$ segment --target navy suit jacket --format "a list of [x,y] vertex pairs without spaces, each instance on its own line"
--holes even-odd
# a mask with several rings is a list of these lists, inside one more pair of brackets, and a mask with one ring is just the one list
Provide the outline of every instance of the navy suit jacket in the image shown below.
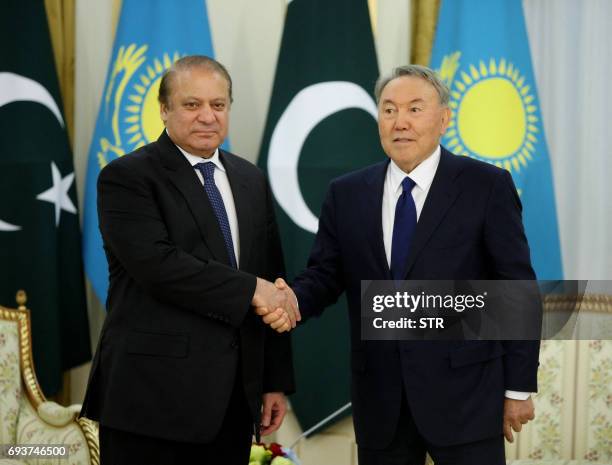
[[[307,267],[292,283],[304,318],[318,314],[337,299],[343,291],[347,294],[351,337],[352,397],[355,430],[358,444],[363,447],[380,448],[391,442],[398,421],[403,388],[417,427],[422,435],[433,444],[444,446],[475,441],[502,434],[504,390],[535,392],[539,349],[539,342],[523,341],[362,341],[360,335],[360,280],[382,280],[391,279],[384,248],[382,226],[382,207],[383,187],[389,160],[333,180],[321,210],[319,228]],[[442,148],[440,162],[418,222],[408,258],[406,279],[432,280],[441,279],[535,279],[521,216],[521,203],[509,173],[490,164],[454,155]]]

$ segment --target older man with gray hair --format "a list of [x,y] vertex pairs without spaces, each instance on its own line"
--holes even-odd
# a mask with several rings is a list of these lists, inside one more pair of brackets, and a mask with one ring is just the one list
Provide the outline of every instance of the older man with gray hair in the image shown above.
[[347,292],[351,336],[352,402],[360,465],[423,465],[427,451],[438,465],[504,465],[504,434],[510,442],[522,425],[535,416],[530,393],[535,392],[539,349],[538,341],[368,341],[361,338],[360,284],[362,280],[448,280],[535,279],[521,216],[521,203],[509,172],[492,165],[450,153],[439,144],[450,120],[449,90],[436,73],[426,67],[412,65],[400,67],[378,81],[376,88],[379,136],[388,160],[333,180],[321,211],[319,228],[307,267],[292,283],[303,319],[317,315]]

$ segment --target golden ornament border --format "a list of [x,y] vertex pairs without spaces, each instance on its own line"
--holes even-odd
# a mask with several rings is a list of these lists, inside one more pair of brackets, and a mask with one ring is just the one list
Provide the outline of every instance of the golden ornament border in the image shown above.
[[604,294],[587,294],[582,296],[574,295],[563,295],[547,294],[543,300],[545,312],[555,312],[572,311],[577,309],[582,312],[601,313],[612,313],[612,295]]

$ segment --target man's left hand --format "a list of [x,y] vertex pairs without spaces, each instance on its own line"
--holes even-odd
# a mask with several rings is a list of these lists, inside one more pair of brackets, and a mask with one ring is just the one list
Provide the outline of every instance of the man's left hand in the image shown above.
[[281,425],[287,410],[286,398],[282,392],[263,393],[261,428],[261,435],[264,436],[268,435],[277,430]]
[[505,398],[504,405],[503,429],[505,438],[512,444],[514,441],[512,430],[516,432],[520,432],[522,428],[522,425],[535,418],[535,411],[532,399],[530,397],[525,400],[517,400]]

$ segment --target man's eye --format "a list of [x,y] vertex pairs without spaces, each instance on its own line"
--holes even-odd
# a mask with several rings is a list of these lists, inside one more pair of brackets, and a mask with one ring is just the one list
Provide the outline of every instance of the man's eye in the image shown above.
[[413,113],[417,113],[422,111],[423,110],[419,107],[413,107],[409,110]]
[[388,115],[390,115],[394,113],[394,109],[392,108],[387,108],[383,110],[384,113]]
[[185,105],[186,107],[190,109],[194,109],[198,107],[198,106],[197,102],[187,102]]
[[223,110],[225,107],[225,103],[217,103],[215,104],[214,105],[215,109],[219,110]]

